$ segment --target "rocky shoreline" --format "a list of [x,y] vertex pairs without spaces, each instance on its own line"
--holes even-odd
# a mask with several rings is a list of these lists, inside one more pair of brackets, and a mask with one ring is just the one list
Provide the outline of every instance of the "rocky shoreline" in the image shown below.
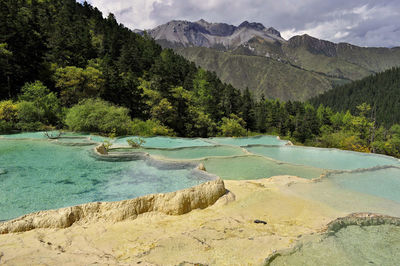
[[0,224],[0,234],[23,232],[39,228],[67,228],[77,222],[84,223],[88,223],[101,220],[116,222],[122,221],[126,219],[134,219],[139,215],[148,212],[158,212],[170,215],[181,215],[198,208],[203,209],[213,204],[222,196],[226,194],[224,183],[220,178],[216,180],[207,182],[194,187],[174,192],[162,194],[153,194],[133,199],[116,202],[96,202],[55,210],[41,211],[23,216],[19,218],[9,221]]

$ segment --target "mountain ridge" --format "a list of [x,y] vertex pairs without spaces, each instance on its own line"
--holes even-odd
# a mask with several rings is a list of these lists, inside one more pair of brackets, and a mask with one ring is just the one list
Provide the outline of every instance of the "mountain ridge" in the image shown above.
[[[245,21],[236,26],[225,23],[211,23],[202,19],[195,22],[174,20],[146,32],[158,43],[165,48],[170,48],[205,69],[216,72],[223,82],[229,83],[243,91],[247,86],[256,97],[279,98],[283,100],[306,100],[342,84],[361,79],[369,75],[400,65],[400,47],[387,48],[381,47],[361,47],[348,43],[337,43],[316,38],[306,34],[294,36],[287,40],[282,37],[279,31],[271,27],[267,28],[261,23]],[[300,74],[299,70],[308,75],[304,77]],[[310,78],[314,81],[309,82]],[[246,75],[242,73],[250,73]]]
[[157,27],[146,32],[156,40],[165,40],[172,43],[176,43],[180,44],[184,47],[197,46],[210,48],[221,45],[227,49],[234,48],[246,42],[255,36],[260,36],[271,41],[284,41],[280,34],[281,33],[272,27],[268,28],[259,23],[244,21],[238,26],[231,25],[226,23],[211,23],[203,19],[193,22],[182,20],[173,20]]

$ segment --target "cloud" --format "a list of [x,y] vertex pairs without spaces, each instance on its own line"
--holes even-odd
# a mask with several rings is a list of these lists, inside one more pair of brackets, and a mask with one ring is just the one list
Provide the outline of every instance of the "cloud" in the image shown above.
[[126,26],[133,29],[137,28],[144,29],[152,28],[157,24],[157,20],[151,19],[150,14],[153,9],[153,4],[154,4],[162,0],[135,0],[131,1],[121,0],[89,0],[87,2],[98,8],[105,16],[112,12],[116,17],[118,22],[122,23]]
[[211,22],[223,22],[237,25],[245,20],[263,23],[266,27],[271,26],[281,31],[284,38],[289,38],[295,35],[306,33],[315,37],[336,42],[348,42],[363,46],[400,46],[400,1],[396,0],[292,0],[283,0],[279,1],[273,0],[194,0],[92,0],[88,2],[97,7],[106,15],[110,12],[114,13],[119,22],[130,28],[148,29],[172,20],[184,20],[195,21],[202,18]]

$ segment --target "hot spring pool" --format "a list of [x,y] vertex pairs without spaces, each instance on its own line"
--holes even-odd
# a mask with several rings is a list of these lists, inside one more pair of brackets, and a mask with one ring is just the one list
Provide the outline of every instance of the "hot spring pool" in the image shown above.
[[350,170],[370,168],[378,166],[389,165],[396,165],[400,166],[400,162],[398,159],[387,156],[373,154],[369,154],[335,149],[329,149],[308,147],[292,146],[273,146],[269,147],[261,146],[253,146],[245,148],[250,152],[280,161],[287,162],[295,164],[304,165],[326,169],[337,170]]
[[52,209],[98,201],[117,201],[136,197],[148,194],[170,192],[197,185],[213,178],[213,177],[197,170],[193,170],[195,166],[180,166],[176,164],[160,163],[160,165],[150,164],[145,160],[123,161],[105,161],[97,159],[93,152],[93,146],[69,146],[59,145],[46,141],[20,140],[0,140],[0,220],[5,220],[15,218],[21,215],[40,210]]
[[[228,138],[194,139],[159,137],[144,138],[145,143],[141,149],[128,148],[127,140],[135,137],[111,139],[105,137],[75,133],[67,133],[57,141],[48,141],[42,132],[0,136],[0,214],[0,220],[6,220],[35,211],[58,208],[96,201],[115,201],[132,198],[148,194],[169,192],[197,185],[218,176],[224,179],[241,180],[266,178],[278,175],[293,175],[308,179],[326,176],[323,180],[328,180],[343,189],[376,196],[398,202],[400,185],[400,161],[391,157],[328,149],[291,146],[285,146],[286,141],[282,141],[273,136],[264,136],[244,138]],[[100,159],[93,151],[93,146],[106,140],[112,142],[117,148],[110,150],[110,154],[116,156],[108,160]],[[207,173],[194,168],[200,163],[204,163]]]
[[398,265],[400,258],[400,226],[389,225],[366,226],[359,226],[353,225],[342,229],[334,235],[313,236],[292,251],[277,257],[271,261],[268,265],[308,265],[312,266],[327,265],[337,266],[346,265]]

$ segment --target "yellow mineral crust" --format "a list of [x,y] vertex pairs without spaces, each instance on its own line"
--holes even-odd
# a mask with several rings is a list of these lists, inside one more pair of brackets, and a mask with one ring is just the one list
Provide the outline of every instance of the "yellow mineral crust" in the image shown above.
[[[137,199],[116,203],[95,203],[82,205],[76,215],[78,219],[72,224],[67,220],[64,224],[64,212],[70,212],[71,208],[28,215],[16,221],[8,222],[0,226],[4,232],[32,230],[20,233],[11,233],[0,235],[0,263],[12,265],[30,264],[39,265],[46,264],[75,265],[102,264],[129,265],[139,263],[143,265],[171,265],[197,263],[213,265],[255,265],[262,264],[265,258],[275,251],[293,246],[299,236],[316,232],[325,226],[330,221],[344,214],[322,203],[302,198],[289,193],[294,184],[312,184],[308,180],[287,176],[281,176],[268,179],[245,181],[224,181],[218,180],[190,189],[163,195],[153,195],[142,197],[153,200],[143,201]],[[197,191],[201,191],[192,198],[183,196]],[[50,217],[57,217],[54,224],[50,222]],[[204,199],[210,194],[215,195],[210,199]],[[139,204],[133,209],[135,200]],[[215,202],[211,207],[205,207]],[[18,223],[26,224],[21,227]]]

